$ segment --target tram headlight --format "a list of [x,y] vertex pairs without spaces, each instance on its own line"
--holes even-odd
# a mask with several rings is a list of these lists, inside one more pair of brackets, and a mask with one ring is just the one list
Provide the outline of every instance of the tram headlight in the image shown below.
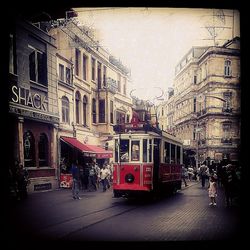
[[130,173],[125,176],[125,181],[128,183],[133,183],[135,178],[133,174]]

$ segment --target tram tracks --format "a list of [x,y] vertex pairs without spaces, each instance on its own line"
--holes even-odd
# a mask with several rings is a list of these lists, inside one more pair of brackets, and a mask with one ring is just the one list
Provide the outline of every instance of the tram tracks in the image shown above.
[[75,233],[86,228],[91,227],[91,226],[112,218],[123,214],[129,212],[138,208],[136,205],[127,207],[127,206],[114,205],[106,208],[101,209],[80,215],[76,217],[70,218],[66,220],[61,221],[55,224],[52,224],[36,232],[39,236],[40,237],[50,238],[57,239],[66,239]]

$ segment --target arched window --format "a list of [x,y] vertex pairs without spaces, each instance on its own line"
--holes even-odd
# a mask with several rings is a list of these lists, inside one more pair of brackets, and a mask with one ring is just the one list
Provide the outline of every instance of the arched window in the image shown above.
[[231,62],[230,60],[226,60],[224,66],[224,76],[228,77],[232,75]]
[[28,132],[25,132],[23,137],[24,155],[24,167],[35,167],[35,142],[34,137],[31,131],[26,131]]
[[75,95],[75,103],[76,117],[76,123],[79,124],[80,122],[80,99],[81,97],[79,92],[77,91]]
[[87,103],[88,101],[86,95],[84,95],[83,100],[83,125],[86,126],[87,126]]
[[96,123],[96,101],[93,97],[92,102],[92,122],[95,123]]
[[41,133],[40,136],[38,145],[39,155],[39,166],[48,166],[48,139],[45,133]]
[[62,99],[62,122],[67,123],[69,123],[69,101],[67,97],[65,96],[63,96]]

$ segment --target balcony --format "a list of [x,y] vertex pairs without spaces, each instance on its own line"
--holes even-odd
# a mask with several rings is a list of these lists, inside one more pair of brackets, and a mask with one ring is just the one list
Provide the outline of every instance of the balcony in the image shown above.
[[232,110],[234,109],[230,108],[222,108],[222,112],[227,113],[232,113]]
[[222,138],[221,141],[222,144],[232,144],[232,138]]

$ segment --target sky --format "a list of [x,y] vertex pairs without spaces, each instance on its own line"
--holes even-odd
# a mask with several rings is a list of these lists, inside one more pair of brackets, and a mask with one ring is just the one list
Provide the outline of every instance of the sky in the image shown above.
[[[239,21],[239,14],[237,10],[223,10],[180,8],[77,8],[78,15],[78,19],[81,23],[90,27],[96,31],[96,36],[103,48],[107,50],[127,67],[131,70],[131,82],[129,87],[129,91],[134,89],[133,94],[143,99],[151,99],[162,94],[166,98],[169,87],[173,87],[174,75],[175,67],[185,54],[194,46],[213,45],[214,41],[212,37],[216,33],[216,41],[220,45],[234,36],[240,36]],[[210,27],[219,27],[215,29]]]

